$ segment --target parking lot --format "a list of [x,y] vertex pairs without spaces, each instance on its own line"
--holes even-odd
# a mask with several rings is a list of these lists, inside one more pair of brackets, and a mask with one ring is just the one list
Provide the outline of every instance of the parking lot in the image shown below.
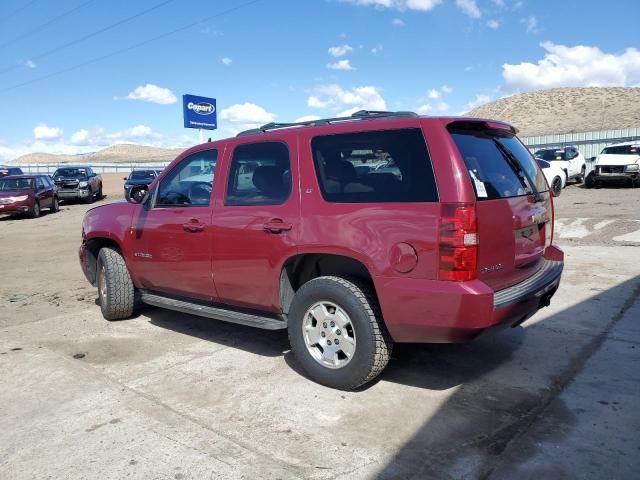
[[[100,314],[95,292],[83,277],[77,259],[82,215],[91,206],[79,204],[62,205],[62,211],[35,219],[0,218],[2,282],[0,289],[0,473],[1,479],[66,478],[212,479],[223,478],[452,478],[636,478],[640,465],[640,374],[637,368],[640,350],[640,189],[618,188],[587,189],[570,184],[556,200],[556,242],[566,251],[566,266],[561,286],[551,305],[518,328],[489,335],[467,345],[397,345],[390,364],[377,382],[356,393],[327,389],[304,378],[288,351],[287,333],[258,330],[147,307],[133,320],[109,323]],[[105,203],[121,197],[122,177],[105,176]]]

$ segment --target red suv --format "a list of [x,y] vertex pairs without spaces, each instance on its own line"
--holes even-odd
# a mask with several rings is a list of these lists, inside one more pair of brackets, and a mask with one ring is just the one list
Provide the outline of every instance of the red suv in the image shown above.
[[268,329],[287,329],[293,353],[308,375],[322,384],[351,390],[375,378],[388,362],[393,342],[454,342],[470,340],[491,327],[519,325],[548,303],[558,287],[563,266],[563,252],[553,245],[553,205],[545,177],[511,125],[478,119],[421,117],[409,112],[362,112],[349,117],[291,124],[269,124],[231,138],[196,146],[181,154],[140,196],[135,186],[124,201],[90,209],[83,222],[80,261],[87,279],[98,288],[102,312],[108,321],[131,316],[138,301],[176,311]]

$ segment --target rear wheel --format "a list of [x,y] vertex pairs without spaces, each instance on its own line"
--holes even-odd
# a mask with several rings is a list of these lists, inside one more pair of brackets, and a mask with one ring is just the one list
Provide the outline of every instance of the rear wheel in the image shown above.
[[55,213],[59,211],[59,201],[57,196],[54,196],[50,210],[51,213]]
[[562,179],[558,176],[557,176],[553,179],[551,187],[552,193],[554,197],[559,197],[562,191]]
[[41,212],[40,210],[40,206],[38,201],[35,201],[34,204],[29,213],[29,215],[31,218],[35,218],[40,217]]
[[595,173],[593,172],[591,172],[586,176],[585,181],[585,187],[587,188],[591,188],[595,187],[596,182],[595,177]]
[[113,248],[106,247],[101,249],[98,256],[97,269],[97,278],[98,294],[103,317],[108,320],[116,320],[128,318],[132,315],[136,305],[136,300],[135,289],[127,268],[126,264],[121,254]]
[[347,280],[339,277],[327,276],[313,279],[302,286],[295,295],[289,313],[288,330],[292,352],[308,376],[316,382],[335,388],[346,390],[352,390],[374,379],[387,365],[392,348],[392,342],[386,330],[375,294],[369,284],[356,280]]

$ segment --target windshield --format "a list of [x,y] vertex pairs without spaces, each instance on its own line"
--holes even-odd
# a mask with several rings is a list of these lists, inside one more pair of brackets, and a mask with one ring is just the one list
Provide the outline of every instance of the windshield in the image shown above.
[[629,155],[640,155],[640,145],[621,145],[619,146],[606,147],[602,152],[602,154]]
[[130,180],[139,180],[154,179],[156,175],[154,171],[150,170],[143,170],[139,171],[135,171],[131,172],[129,179]]
[[453,130],[451,134],[458,149],[466,164],[478,200],[487,200],[520,196],[549,190],[543,174],[527,149],[515,136],[483,130]]
[[546,149],[544,150],[540,150],[535,153],[535,157],[540,158],[547,161],[560,160],[566,160],[566,155],[564,150],[552,149]]
[[55,171],[53,175],[55,177],[79,177],[86,178],[87,174],[86,169],[82,168],[74,168],[68,167],[66,168],[60,168]]
[[34,189],[34,182],[33,178],[14,178],[12,179],[0,179],[0,191],[30,190]]

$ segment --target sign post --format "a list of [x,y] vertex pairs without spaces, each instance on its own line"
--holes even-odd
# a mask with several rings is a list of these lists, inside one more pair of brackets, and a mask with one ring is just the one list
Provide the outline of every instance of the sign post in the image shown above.
[[183,97],[183,110],[184,128],[195,128],[199,130],[199,135],[200,143],[204,142],[202,130],[213,130],[217,128],[217,119],[216,98],[203,97],[194,95],[185,94]]

